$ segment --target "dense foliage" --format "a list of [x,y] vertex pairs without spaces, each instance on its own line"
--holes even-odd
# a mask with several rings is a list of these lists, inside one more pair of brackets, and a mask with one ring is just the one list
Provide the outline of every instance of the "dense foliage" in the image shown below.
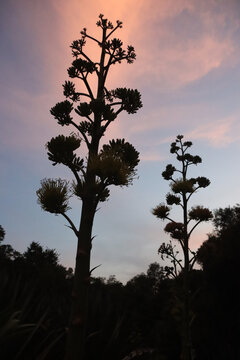
[[[182,273],[174,278],[166,276],[165,270],[157,263],[152,263],[146,273],[141,273],[130,280],[124,285],[112,276],[107,279],[91,277],[89,319],[87,331],[86,351],[88,360],[124,360],[136,359],[145,360],[179,360],[181,348],[181,309]],[[40,244],[33,242],[22,255],[9,245],[0,244],[0,313],[0,331],[1,359],[26,360],[39,359],[63,359],[65,337],[67,330],[67,321],[70,309],[70,297],[73,278],[72,269],[67,269],[59,264],[57,252],[50,249],[43,249]],[[240,318],[239,303],[240,299],[239,254],[240,222],[238,218],[239,206],[235,207],[216,210],[213,222],[216,228],[200,248],[197,254],[198,262],[202,265],[202,270],[192,270],[190,274],[190,288],[193,295],[192,308],[192,337],[195,360],[207,360],[238,359],[240,355],[238,343],[240,332]]]

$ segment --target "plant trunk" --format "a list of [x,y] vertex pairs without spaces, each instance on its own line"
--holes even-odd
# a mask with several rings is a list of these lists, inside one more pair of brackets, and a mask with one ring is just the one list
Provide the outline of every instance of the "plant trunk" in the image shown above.
[[[191,340],[190,319],[190,310],[189,277],[189,270],[190,266],[189,261],[189,248],[188,225],[188,217],[187,213],[188,207],[188,202],[185,194],[183,194],[183,209],[184,231],[184,240],[183,244],[184,258],[183,281],[183,307],[182,330],[182,343],[181,360],[191,360]],[[183,162],[183,180],[186,181],[186,168]]]
[[185,267],[183,275],[183,309],[182,330],[182,343],[181,360],[191,360],[191,337],[190,326],[189,299],[189,268]]
[[[86,337],[86,333],[88,306],[88,293],[90,281],[90,259],[92,243],[92,232],[93,222],[97,204],[93,190],[95,183],[96,177],[89,169],[92,160],[98,153],[100,137],[102,136],[101,131],[101,114],[94,113],[93,133],[90,146],[87,167],[85,182],[86,195],[82,203],[82,208],[81,219],[78,238],[78,242],[74,280],[72,295],[72,305],[69,326],[69,331],[67,340],[65,360],[84,360],[84,353]],[[98,79],[98,83],[97,100],[103,100],[104,96],[104,74],[105,44],[106,28],[103,28],[102,50],[101,52],[100,67]]]
[[83,201],[82,207],[82,211],[77,250],[75,271],[73,288],[72,293],[72,305],[67,338],[65,360],[84,360],[84,354],[88,307],[88,293],[90,281],[90,260],[92,236],[92,229],[95,212],[95,200],[90,198]]

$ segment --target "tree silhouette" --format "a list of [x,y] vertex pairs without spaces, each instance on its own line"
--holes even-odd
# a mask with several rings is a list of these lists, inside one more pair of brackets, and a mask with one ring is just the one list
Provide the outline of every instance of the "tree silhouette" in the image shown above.
[[[189,201],[191,197],[198,189],[207,187],[210,183],[209,179],[204,177],[188,178],[187,176],[189,166],[201,163],[202,159],[198,156],[194,156],[186,151],[192,146],[192,142],[188,141],[183,142],[183,135],[178,135],[175,141],[171,145],[170,152],[176,156],[181,165],[180,169],[175,168],[172,164],[168,164],[162,175],[164,179],[170,181],[170,185],[172,192],[166,195],[166,204],[161,203],[151,211],[156,217],[162,220],[170,220],[163,230],[170,234],[171,238],[177,240],[182,250],[183,258],[183,265],[181,259],[178,258],[178,251],[175,250],[171,241],[168,245],[164,243],[159,247],[159,252],[163,258],[169,258],[173,266],[165,268],[174,278],[180,270],[183,277],[183,303],[182,326],[182,347],[181,360],[189,360],[192,358],[191,353],[190,308],[190,297],[189,274],[196,260],[196,254],[190,250],[189,245],[190,238],[194,230],[201,222],[210,220],[213,216],[209,209],[199,206],[192,207],[189,211],[188,207]],[[180,222],[174,220],[169,216],[172,205],[179,205],[182,209],[182,221]],[[181,176],[177,178],[173,177],[174,173]],[[196,222],[190,227],[190,221]]]
[[[240,207],[238,203],[237,205],[232,207],[220,208],[214,211],[214,219],[213,217],[214,230],[212,234],[208,234],[208,239],[202,243],[197,253],[197,260],[198,262],[206,273],[211,273],[212,270],[219,274],[219,269],[222,268],[226,274],[231,272],[233,267],[238,267],[237,265],[239,261],[239,250],[240,246],[239,242],[240,226]],[[235,280],[233,275],[230,276],[233,283]],[[238,273],[236,270],[236,277],[238,277]],[[221,277],[219,275],[219,280],[221,283]],[[230,284],[230,279],[227,280]]]
[[[239,265],[240,244],[239,240],[240,236],[240,208],[238,204],[232,207],[220,208],[214,211],[214,220],[213,218],[214,229],[213,233],[208,234],[208,239],[202,244],[197,253],[197,261],[202,265],[204,283],[203,281],[202,289],[204,300],[201,305],[197,324],[198,326],[198,337],[200,344],[204,343],[203,350],[214,359],[235,359],[240,358],[239,342],[240,324],[240,313],[239,309],[240,295],[239,288],[240,288]],[[209,318],[211,324],[209,327]]]
[[213,220],[214,228],[214,234],[219,235],[225,230],[233,225],[239,225],[240,223],[240,205],[236,203],[236,205],[232,207],[220,208],[214,211],[214,216]]
[[0,242],[4,240],[5,235],[5,231],[3,227],[0,225]]
[[25,259],[28,263],[39,267],[40,266],[46,264],[48,264],[53,266],[57,266],[59,260],[58,259],[58,255],[56,251],[52,249],[48,249],[48,248],[44,250],[40,244],[36,242],[32,242],[25,252],[24,251],[23,255]]
[[15,250],[14,250],[12,246],[8,244],[1,244],[2,241],[4,241],[6,232],[5,232],[4,228],[0,225],[0,263],[3,262],[10,261],[17,258],[21,256],[19,252]]
[[[67,181],[60,179],[44,179],[41,183],[41,187],[37,192],[38,200],[43,210],[56,214],[61,214],[68,222],[78,240],[74,281],[72,296],[72,307],[69,325],[65,360],[83,359],[88,305],[88,291],[91,272],[90,267],[90,258],[92,243],[92,227],[97,206],[100,201],[105,201],[109,195],[109,185],[127,186],[131,183],[136,173],[135,168],[139,161],[139,154],[134,147],[123,139],[113,140],[99,149],[100,141],[107,129],[123,110],[132,115],[142,106],[140,93],[136,90],[124,88],[107,89],[106,82],[111,67],[116,64],[125,61],[130,64],[135,60],[136,56],[133,46],[129,46],[124,51],[122,40],[113,37],[114,32],[122,27],[122,21],[117,21],[115,26],[101,14],[96,25],[101,29],[101,40],[89,35],[85,27],[81,32],[82,37],[71,44],[72,53],[74,60],[68,71],[69,78],[80,80],[85,90],[78,92],[73,81],[65,81],[63,87],[66,100],[56,104],[50,112],[61,126],[73,126],[78,133],[72,133],[68,136],[60,135],[52,139],[47,143],[48,157],[54,164],[63,164],[71,170],[75,178],[71,186]],[[69,207],[69,198],[75,194],[82,202],[81,218],[79,227],[76,226],[67,214]],[[100,59],[97,63],[89,57],[84,49],[87,40],[92,40],[100,50]],[[86,161],[75,153],[79,148],[83,140],[88,152]],[[74,121],[72,115],[73,111],[84,120]],[[96,92],[92,82],[93,75],[96,80]]]

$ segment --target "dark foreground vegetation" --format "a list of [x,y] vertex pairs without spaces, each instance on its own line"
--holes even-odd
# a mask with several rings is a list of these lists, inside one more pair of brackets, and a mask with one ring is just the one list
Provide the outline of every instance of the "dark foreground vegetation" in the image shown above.
[[[146,273],[139,274],[124,285],[111,276],[109,279],[91,278],[89,309],[86,346],[86,360],[126,360],[135,358],[142,360],[172,360],[179,359],[181,350],[182,293],[182,273],[173,279],[160,264],[152,263]],[[63,359],[70,307],[70,298],[73,279],[72,272],[59,264],[55,250],[43,249],[40,244],[33,242],[22,255],[8,245],[4,245],[4,231],[1,226],[0,236],[1,240],[0,249],[0,337],[1,359],[17,359],[21,360],[36,359]],[[240,205],[235,207],[217,210],[213,219],[214,231],[198,250],[197,258],[202,270],[190,270],[190,302],[192,347],[192,359],[203,360],[236,359],[240,358],[239,340],[240,332],[240,278],[239,274],[240,246]]]

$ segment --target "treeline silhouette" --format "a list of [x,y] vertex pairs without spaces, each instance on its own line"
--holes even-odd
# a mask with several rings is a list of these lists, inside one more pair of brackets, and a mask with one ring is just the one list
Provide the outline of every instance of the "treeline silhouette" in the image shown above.
[[[179,360],[181,351],[182,273],[175,278],[170,278],[164,270],[163,264],[151,263],[145,274],[141,273],[130,280],[124,285],[111,275],[108,279],[91,277],[90,288],[89,314],[87,327],[86,356],[87,360],[126,360],[135,358],[142,360]],[[9,245],[4,245],[4,229],[0,227],[0,313],[0,337],[1,359],[17,359],[21,360],[36,359],[63,359],[69,318],[73,272],[59,264],[58,256],[55,250],[45,249],[38,243],[32,242],[22,255]],[[208,359],[239,359],[240,312],[239,308],[240,298],[240,280],[239,271],[240,249],[240,205],[231,208],[217,209],[213,218],[214,230],[197,252],[197,260],[202,269],[190,271],[190,302],[192,347],[192,358],[197,360]]]

